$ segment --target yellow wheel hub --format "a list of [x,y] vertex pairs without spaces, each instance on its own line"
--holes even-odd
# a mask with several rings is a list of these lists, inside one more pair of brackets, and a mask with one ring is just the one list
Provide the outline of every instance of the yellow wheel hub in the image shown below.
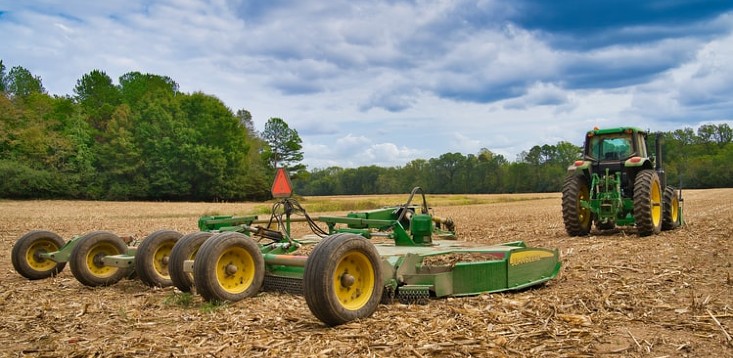
[[27,264],[34,270],[41,271],[46,271],[51,269],[57,265],[56,261],[41,257],[40,254],[58,251],[59,249],[55,242],[48,240],[38,240],[31,245],[26,252],[25,256]]
[[230,293],[235,294],[243,292],[253,283],[255,275],[255,263],[251,254],[243,248],[239,247],[233,247],[224,251],[217,260],[216,267],[216,275],[218,283],[224,290]]
[[679,219],[679,202],[678,200],[675,196],[671,203],[671,218],[673,222],[677,222]]
[[579,191],[577,204],[578,220],[582,227],[587,227],[591,218],[591,214],[590,209],[582,206],[582,201],[589,201],[589,192],[587,188],[583,188],[585,189]]
[[659,184],[659,182],[655,181],[652,186],[650,195],[652,220],[655,227],[658,226],[661,221],[662,217],[662,196]]
[[121,254],[113,244],[106,242],[100,242],[92,247],[86,255],[86,260],[87,267],[90,273],[98,277],[111,277],[120,269],[117,267],[107,266],[101,261],[105,256],[109,256]]
[[153,256],[153,263],[155,271],[161,276],[166,279],[170,279],[169,269],[168,268],[170,257],[171,252],[175,242],[164,242],[155,252]]
[[359,252],[348,252],[338,263],[334,272],[333,279],[334,291],[338,300],[343,307],[350,310],[356,310],[366,305],[372,295],[375,282],[374,268],[367,256]]

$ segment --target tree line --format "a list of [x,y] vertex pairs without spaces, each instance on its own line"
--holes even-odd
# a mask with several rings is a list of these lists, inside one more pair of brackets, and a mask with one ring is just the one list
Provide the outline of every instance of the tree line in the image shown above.
[[[305,169],[300,135],[281,118],[269,118],[262,133],[255,130],[250,112],[240,108],[235,113],[214,96],[199,92],[182,93],[174,80],[165,76],[132,72],[120,76],[116,84],[104,71],[94,70],[77,79],[73,95],[58,96],[47,94],[40,78],[23,67],[15,66],[9,70],[0,62],[0,198],[65,198],[103,200],[185,200],[206,201],[267,200],[275,166],[286,166],[293,176],[294,192],[300,195],[322,195],[404,193],[419,185],[431,193],[510,193],[559,191],[566,169],[581,153],[581,147],[567,142],[532,147],[512,161],[485,148],[474,154],[446,153],[436,158],[414,160],[403,166],[391,167],[364,166],[356,168],[337,167]],[[663,134],[664,161],[670,183],[688,188],[733,187],[733,133],[727,124],[705,124],[696,130],[685,128]]]
[[[581,157],[582,147],[563,141],[553,145],[538,145],[521,153],[515,161],[511,162],[501,155],[484,148],[476,154],[446,153],[437,158],[414,160],[401,167],[385,168],[374,166],[365,166],[357,168],[345,168],[335,167],[311,170],[306,180],[295,181],[296,192],[305,195],[332,195],[388,193],[407,193],[415,186],[421,186],[431,193],[463,193],[468,194],[491,193],[511,193],[556,192],[560,191],[568,166]],[[687,128],[661,133],[663,160],[669,185],[685,188],[733,187],[733,131],[726,123],[701,125],[697,131]],[[654,148],[656,136],[648,135],[650,150]]]

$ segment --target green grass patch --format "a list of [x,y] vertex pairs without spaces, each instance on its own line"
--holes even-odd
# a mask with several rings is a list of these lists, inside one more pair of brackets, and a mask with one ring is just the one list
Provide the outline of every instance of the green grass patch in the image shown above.
[[370,210],[390,205],[394,205],[394,203],[390,204],[385,200],[377,200],[371,199],[365,200],[361,199],[349,200],[324,200],[310,201],[300,204],[309,212],[320,212],[343,211],[357,211]]
[[188,308],[192,307],[194,304],[194,296],[190,292],[176,293],[178,292],[173,292],[163,299],[163,304],[169,306],[178,306]]
[[199,308],[199,309],[202,313],[206,313],[208,314],[213,313],[217,311],[226,307],[228,303],[221,301],[207,301],[202,304]]
[[[370,210],[388,206],[402,205],[407,198],[406,196],[390,195],[386,195],[383,197],[369,197],[368,199],[357,197],[351,198],[347,196],[334,198],[322,198],[301,200],[301,204],[309,212],[356,211]],[[488,204],[512,202],[539,200],[554,198],[551,196],[523,196],[507,195],[485,196],[457,195],[436,195],[432,196],[427,196],[428,205],[432,207],[459,206]],[[412,204],[418,205],[422,204],[422,197],[416,195],[413,199]]]
[[163,299],[163,304],[167,306],[176,306],[186,308],[193,308],[198,306],[198,309],[203,313],[212,313],[226,307],[227,303],[223,301],[205,301],[198,305],[197,305],[193,294],[189,292],[185,292],[181,293],[177,292],[172,292]]

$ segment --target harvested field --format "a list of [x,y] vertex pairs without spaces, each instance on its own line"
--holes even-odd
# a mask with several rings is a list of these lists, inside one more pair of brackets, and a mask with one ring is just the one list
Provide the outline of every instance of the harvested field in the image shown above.
[[[684,192],[686,227],[639,239],[633,230],[616,230],[579,238],[567,237],[562,222],[559,193],[516,196],[464,196],[480,204],[453,206],[433,204],[435,215],[454,218],[460,240],[493,244],[523,239],[529,246],[560,248],[563,266],[559,277],[543,286],[519,292],[433,300],[427,305],[381,305],[372,317],[333,328],[326,327],[310,313],[303,297],[265,292],[253,298],[223,306],[211,306],[197,296],[182,295],[172,288],[152,289],[135,280],[125,280],[108,288],[87,288],[76,281],[68,268],[55,278],[28,282],[12,269],[10,251],[17,238],[31,229],[49,229],[68,239],[75,235],[102,229],[139,239],[158,229],[167,228],[186,233],[196,231],[196,219],[203,214],[246,214],[264,204],[78,202],[74,201],[0,201],[0,356],[16,357],[201,356],[219,357],[382,356],[388,357],[499,356],[536,356],[713,357],[733,357],[733,188]],[[407,196],[395,196],[395,204]]]

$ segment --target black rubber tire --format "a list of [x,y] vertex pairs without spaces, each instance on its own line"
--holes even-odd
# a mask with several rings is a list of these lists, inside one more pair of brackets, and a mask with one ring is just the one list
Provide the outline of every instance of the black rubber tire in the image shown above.
[[61,247],[65,244],[64,240],[58,235],[52,232],[43,230],[35,230],[27,233],[18,239],[14,245],[11,252],[11,259],[14,269],[22,276],[30,280],[37,280],[55,276],[63,270],[66,264],[65,262],[56,262],[52,260],[39,257],[38,254],[59,251]]
[[[366,239],[359,235],[348,233],[341,233],[326,237],[316,245],[306,262],[304,276],[304,295],[310,311],[320,320],[331,327],[357,319],[372,316],[381,300],[384,287],[381,268],[381,259],[374,245]],[[344,276],[349,273],[349,264],[356,268],[354,274],[362,273],[356,277],[349,275],[347,280],[351,283],[344,284]],[[340,298],[337,289],[342,290],[341,296],[352,295],[347,298],[353,301],[354,307],[347,307],[345,302]],[[337,281],[336,277],[340,271],[344,271]],[[360,267],[367,268],[366,272],[361,272]]]
[[158,230],[147,236],[137,248],[134,261],[135,271],[142,282],[151,287],[167,287],[172,285],[171,277],[169,271],[169,264],[172,249],[178,240],[181,238],[182,234],[178,232],[170,230]]
[[190,292],[194,285],[193,272],[184,272],[184,261],[194,259],[202,244],[213,235],[211,232],[196,232],[182,236],[174,246],[171,252],[169,265],[168,267],[172,284],[182,292]]
[[656,171],[650,169],[646,169],[639,172],[636,176],[634,186],[634,215],[635,223],[639,236],[647,236],[661,232],[662,218],[662,194],[660,180]]
[[564,225],[567,233],[571,236],[585,236],[590,232],[593,221],[593,215],[590,209],[581,207],[581,200],[586,201],[590,200],[588,184],[583,176],[573,173],[569,173],[564,180],[562,191],[562,209]]
[[[256,295],[263,286],[265,271],[264,260],[258,245],[249,237],[239,232],[222,232],[214,235],[202,244],[194,261],[194,280],[197,292],[207,301],[214,302],[235,302]],[[229,271],[232,266],[235,272]]]
[[111,285],[119,281],[129,273],[129,269],[117,267],[110,267],[103,265],[100,261],[102,257],[107,256],[123,254],[127,253],[127,246],[121,238],[111,232],[105,231],[93,231],[81,237],[72,251],[70,257],[70,268],[75,278],[84,285],[94,287]]
[[672,230],[678,228],[681,221],[680,217],[681,215],[679,203],[679,198],[677,190],[671,186],[667,186],[664,191],[663,204],[663,211],[662,230]]

